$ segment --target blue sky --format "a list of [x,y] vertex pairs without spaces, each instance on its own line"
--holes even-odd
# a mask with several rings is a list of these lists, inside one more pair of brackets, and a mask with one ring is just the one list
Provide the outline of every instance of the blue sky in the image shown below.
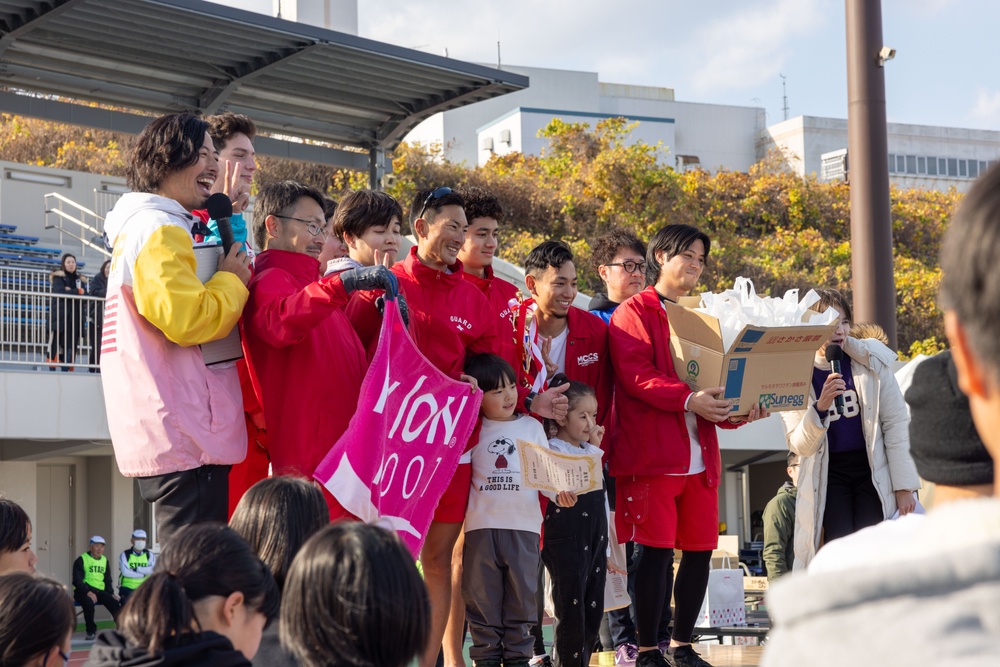
[[[359,35],[390,43],[477,62],[496,62],[496,43],[499,38],[504,64],[597,71],[604,82],[672,87],[678,100],[765,107],[769,124],[783,119],[781,73],[787,77],[789,116],[805,115],[847,117],[844,0],[503,0],[358,0]],[[896,58],[885,66],[888,121],[1000,130],[1000,3],[996,0],[883,0],[883,42],[897,49]],[[270,13],[273,0],[220,0],[221,4]]]

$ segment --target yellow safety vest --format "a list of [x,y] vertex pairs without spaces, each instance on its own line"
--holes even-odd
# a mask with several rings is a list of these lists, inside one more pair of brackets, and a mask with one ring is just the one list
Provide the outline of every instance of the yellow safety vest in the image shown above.
[[107,557],[102,555],[100,559],[93,558],[89,552],[84,552],[82,556],[84,567],[84,582],[92,588],[101,591],[105,591],[105,574],[107,570],[108,562]]
[[[143,567],[148,565],[149,561],[149,553],[145,550],[140,554],[136,554],[131,548],[127,552],[127,564],[130,569],[134,570],[138,567]],[[137,578],[130,577],[120,574],[120,586],[129,589],[135,589],[144,581],[145,577],[141,575]]]

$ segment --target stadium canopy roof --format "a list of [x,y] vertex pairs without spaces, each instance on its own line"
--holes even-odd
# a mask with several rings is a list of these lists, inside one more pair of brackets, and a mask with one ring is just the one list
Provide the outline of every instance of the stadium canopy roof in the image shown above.
[[[0,110],[134,133],[149,119],[55,100],[50,96],[117,106],[152,114],[187,111],[209,114],[225,109],[251,116],[263,133],[327,142],[369,152],[371,157],[394,148],[415,125],[433,114],[526,88],[529,80],[520,75],[198,0],[0,0],[0,87]],[[355,168],[365,168],[369,155],[350,153],[339,157]],[[311,159],[306,144],[300,149],[285,147],[291,158]]]

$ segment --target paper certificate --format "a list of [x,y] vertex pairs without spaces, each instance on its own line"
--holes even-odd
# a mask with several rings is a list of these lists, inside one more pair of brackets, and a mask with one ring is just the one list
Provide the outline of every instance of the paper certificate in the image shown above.
[[548,492],[572,491],[581,494],[602,488],[601,460],[599,456],[585,454],[575,455],[559,453],[538,445],[518,439],[517,443],[520,455],[523,482],[529,487]]

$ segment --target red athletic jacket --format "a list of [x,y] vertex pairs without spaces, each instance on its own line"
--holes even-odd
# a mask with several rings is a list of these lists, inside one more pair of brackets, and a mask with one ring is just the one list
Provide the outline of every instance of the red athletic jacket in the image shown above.
[[440,370],[456,380],[462,374],[467,354],[496,353],[498,348],[495,316],[486,298],[471,284],[462,279],[464,273],[460,261],[450,267],[451,273],[435,270],[420,263],[414,246],[404,261],[396,263],[391,269],[399,280],[400,288],[408,304],[410,324],[409,331],[418,349]]
[[260,384],[272,464],[276,474],[296,471],[309,477],[347,427],[357,405],[361,386],[368,366],[365,351],[343,312],[348,297],[337,275],[320,279],[318,261],[309,255],[272,249],[261,253],[255,261],[255,273],[249,285],[250,295],[243,313],[244,331],[252,365]]
[[[610,351],[615,375],[615,406],[618,430],[610,453],[609,472],[614,476],[664,474],[685,474],[690,466],[690,439],[685,420],[684,403],[692,392],[685,382],[681,381],[675,371],[670,351],[670,332],[668,320],[655,289],[651,286],[622,303],[613,313],[608,331]],[[721,460],[716,427],[737,428],[727,422],[716,424],[698,417],[698,433],[709,485],[718,486],[721,473]]]
[[518,297],[518,288],[511,283],[495,276],[491,267],[485,267],[486,279],[466,272],[461,273],[463,279],[480,290],[489,302],[497,325],[498,346],[494,353],[508,361],[516,371],[520,362],[517,346],[515,342],[512,321],[512,310],[509,305],[510,301]]
[[[598,317],[572,305],[568,312],[568,332],[564,367],[567,377],[571,380],[583,382],[594,388],[598,403],[597,422],[611,432],[608,416],[611,414],[613,399],[613,374],[608,346],[607,325]],[[522,380],[521,384],[532,385],[534,378],[525,376],[522,364],[524,349],[521,345],[517,351],[519,355],[516,367]],[[606,446],[607,436],[601,446]]]

